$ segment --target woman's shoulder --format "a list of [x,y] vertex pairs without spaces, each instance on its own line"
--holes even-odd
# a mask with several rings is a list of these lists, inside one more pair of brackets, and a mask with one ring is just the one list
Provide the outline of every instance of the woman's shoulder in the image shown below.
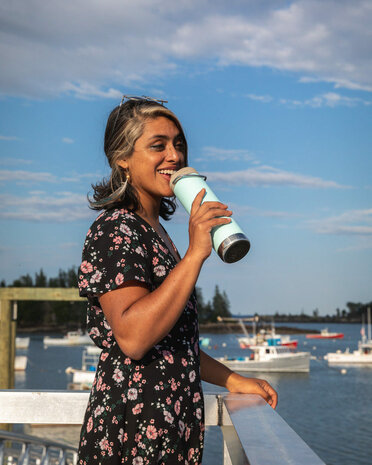
[[116,208],[114,209],[106,210],[100,213],[98,217],[93,222],[87,234],[88,239],[98,234],[100,235],[109,233],[116,231],[119,233],[130,235],[134,234],[141,235],[148,232],[148,228],[143,223],[137,214],[127,209],[121,208]]
[[129,210],[116,208],[114,209],[103,211],[92,224],[86,235],[83,247],[83,256],[89,253],[93,250],[103,250],[107,249],[111,252],[113,250],[121,250],[130,253],[131,249],[137,250],[151,251],[151,228],[135,213]]

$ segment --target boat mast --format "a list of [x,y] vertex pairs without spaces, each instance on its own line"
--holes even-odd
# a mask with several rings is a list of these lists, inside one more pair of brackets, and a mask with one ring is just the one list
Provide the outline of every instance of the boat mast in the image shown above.
[[371,341],[371,310],[369,306],[367,309],[367,323],[368,337],[368,341]]

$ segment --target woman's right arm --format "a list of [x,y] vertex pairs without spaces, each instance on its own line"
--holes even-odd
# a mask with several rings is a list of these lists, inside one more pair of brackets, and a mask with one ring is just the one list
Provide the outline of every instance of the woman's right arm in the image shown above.
[[169,274],[160,286],[151,292],[142,283],[132,281],[125,283],[119,288],[101,295],[99,300],[105,316],[113,331],[116,340],[123,352],[131,358],[138,360],[145,355],[147,351],[167,335],[181,315],[194,288],[202,266],[212,250],[211,229],[215,226],[228,223],[230,219],[221,217],[231,215],[226,206],[218,202],[207,202],[201,203],[205,192],[203,189],[194,200],[190,214],[189,229],[189,247],[184,257]]

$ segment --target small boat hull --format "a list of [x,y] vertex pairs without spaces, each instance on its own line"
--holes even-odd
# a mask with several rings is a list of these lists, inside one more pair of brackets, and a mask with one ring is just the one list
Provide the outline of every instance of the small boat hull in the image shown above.
[[14,370],[17,371],[25,371],[27,367],[27,356],[21,355],[16,355],[14,362]]
[[310,353],[305,352],[303,353],[296,353],[287,357],[285,356],[269,360],[252,360],[247,357],[242,357],[242,359],[235,359],[231,360],[223,358],[218,358],[216,359],[231,369],[242,372],[310,372]]
[[344,335],[343,333],[329,333],[328,335],[316,334],[308,334],[307,333],[306,338],[311,339],[341,339],[345,336]]
[[62,338],[44,337],[43,341],[44,347],[51,346],[68,346],[89,345],[93,345],[94,343],[90,337],[90,336],[86,334],[71,336]]
[[95,377],[96,371],[76,370],[72,371],[73,376],[72,381],[74,384],[80,384],[87,385],[91,386],[93,383]]
[[16,337],[16,349],[28,349],[30,341],[30,337]]
[[327,361],[329,365],[367,365],[372,366],[372,354],[364,355],[366,354],[357,353],[329,353],[324,357]]

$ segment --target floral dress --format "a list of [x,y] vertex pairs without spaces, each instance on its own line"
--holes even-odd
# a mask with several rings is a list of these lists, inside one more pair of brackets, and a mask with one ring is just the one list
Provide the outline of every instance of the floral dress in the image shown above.
[[78,464],[91,465],[96,464],[165,465],[178,464],[193,465],[201,463],[204,434],[204,409],[199,366],[199,340],[195,291],[190,297],[185,309],[168,335],[149,350],[141,360],[133,360],[121,351],[100,306],[97,295],[113,290],[126,281],[133,280],[145,283],[151,292],[157,288],[176,264],[176,260],[156,231],[138,215],[125,209],[114,209],[101,213],[88,231],[83,251],[83,259],[79,272],[79,283],[80,295],[88,298],[87,320],[89,333],[95,344],[102,349],[81,432]]

